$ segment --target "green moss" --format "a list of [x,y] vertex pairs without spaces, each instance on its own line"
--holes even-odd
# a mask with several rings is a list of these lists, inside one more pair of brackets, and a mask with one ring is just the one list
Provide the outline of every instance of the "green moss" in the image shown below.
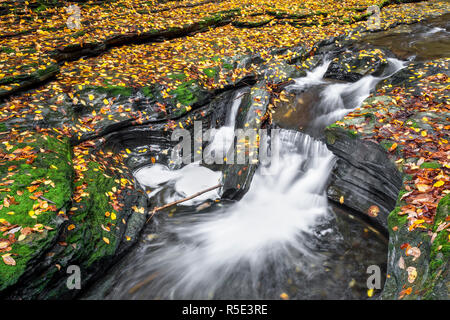
[[412,120],[408,120],[406,123],[406,125],[407,125],[414,128],[420,128],[420,127],[416,121],[411,119]]
[[153,95],[152,88],[150,87],[145,87],[141,88],[141,91],[143,95],[150,98],[154,98],[154,93]]
[[95,90],[96,92],[109,94],[107,95],[111,96],[117,96],[121,95],[122,96],[127,97],[131,96],[132,92],[132,88],[128,87],[109,85],[108,85],[104,87],[102,86],[90,86],[83,90]]
[[194,104],[198,99],[194,91],[196,90],[192,87],[195,83],[194,79],[183,83],[174,90],[173,89],[173,93],[175,96],[177,101],[186,106]]
[[6,46],[2,46],[1,48],[0,46],[0,51],[8,54],[16,52],[15,51],[15,50],[11,48]]
[[86,34],[86,31],[85,30],[81,30],[79,31],[78,31],[72,34],[71,37],[76,38],[80,37]]
[[167,76],[171,79],[178,80],[184,80],[186,77],[187,76],[183,73],[174,73]]
[[441,168],[441,165],[437,162],[425,162],[421,164],[420,167],[423,168],[437,169]]
[[[120,223],[117,219],[113,220],[105,215],[106,211],[118,215],[111,205],[109,197],[106,193],[111,191],[113,187],[119,188],[119,184],[115,180],[115,179],[104,174],[97,162],[90,161],[87,166],[88,170],[84,172],[84,178],[75,184],[75,188],[84,184],[87,186],[85,191],[88,195],[81,200],[77,205],[78,210],[71,216],[71,223],[75,224],[75,229],[69,231],[66,241],[71,244],[76,244],[84,249],[77,251],[79,258],[86,262],[87,266],[102,258],[113,254],[116,247],[116,239],[114,235],[114,231],[108,232],[104,230],[101,226],[106,226],[110,223]],[[110,243],[108,245],[103,239],[104,237],[109,239]]]
[[401,210],[400,206],[396,206],[394,210],[389,214],[388,219],[388,225],[391,230],[394,226],[400,227],[407,223],[407,215],[398,215],[398,214]]
[[406,215],[399,215],[397,214],[401,211],[401,207],[406,204],[405,201],[401,200],[401,199],[405,193],[409,192],[403,189],[399,192],[397,199],[396,206],[393,211],[389,214],[388,219],[388,225],[391,230],[394,226],[400,227],[407,223],[407,220],[408,216]]
[[203,72],[210,78],[215,78],[215,77],[217,74],[217,70],[214,68],[205,68],[207,69],[203,69]]
[[[435,272],[434,271],[443,264],[438,262],[438,260],[449,261],[450,253],[450,245],[448,239],[448,233],[444,231],[439,231],[437,234],[433,242],[431,249],[431,255],[430,259],[432,263],[434,263],[435,269],[432,264],[431,272]],[[433,232],[435,232],[441,223],[444,223],[450,211],[450,194],[448,194],[441,199],[438,205],[436,212],[434,225]],[[435,260],[438,254],[442,254],[444,258]]]
[[392,147],[393,143],[392,141],[387,140],[383,140],[379,143],[387,152]]
[[[27,146],[32,147],[36,157],[32,163],[26,163],[26,159],[10,161],[0,167],[0,176],[14,182],[0,193],[0,201],[3,202],[5,198],[14,197],[15,202],[6,207],[0,208],[0,219],[7,221],[11,224],[16,224],[23,228],[30,227],[40,224],[54,228],[54,230],[49,231],[42,229],[42,233],[34,232],[23,240],[13,243],[11,252],[16,262],[16,266],[10,266],[0,262],[0,290],[16,282],[24,272],[29,261],[35,256],[41,253],[51,242],[57,234],[57,226],[55,220],[56,214],[61,208],[65,207],[70,203],[72,172],[70,146],[67,138],[57,138],[50,135],[46,136],[36,133],[26,138],[25,142],[14,146],[12,150],[1,150],[5,152],[11,152],[19,147]],[[36,192],[43,192],[41,200],[50,199],[48,206],[55,205],[54,209],[38,214],[33,218],[29,214],[35,204],[39,204],[38,200],[30,198]],[[38,183],[38,188],[31,192],[27,188],[34,184]],[[20,233],[16,233],[16,238]],[[7,214],[12,212],[15,214]]]
[[233,68],[233,65],[232,65],[228,63],[225,63],[221,66],[223,66],[223,68],[230,70],[234,69]]

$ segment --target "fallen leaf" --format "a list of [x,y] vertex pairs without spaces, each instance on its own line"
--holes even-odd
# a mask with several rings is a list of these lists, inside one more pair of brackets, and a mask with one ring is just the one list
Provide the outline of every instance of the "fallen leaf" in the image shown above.
[[1,256],[3,257],[2,258],[5,264],[14,266],[16,265],[16,261],[9,255],[11,254],[6,254]]

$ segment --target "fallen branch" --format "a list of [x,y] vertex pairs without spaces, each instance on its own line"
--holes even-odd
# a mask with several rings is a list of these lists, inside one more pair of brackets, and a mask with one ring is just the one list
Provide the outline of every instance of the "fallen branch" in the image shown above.
[[144,286],[150,282],[154,279],[155,279],[158,274],[159,273],[154,273],[152,274],[141,282],[132,287],[129,291],[130,294],[132,294],[139,290],[142,286]]
[[175,201],[172,202],[160,207],[156,207],[152,210],[150,215],[146,222],[147,223],[152,218],[155,213],[166,208],[173,206],[178,204],[192,199],[201,195],[205,193],[221,187],[222,185],[223,184],[219,184],[215,186],[214,186],[199,192],[195,193],[195,194],[179,200]]

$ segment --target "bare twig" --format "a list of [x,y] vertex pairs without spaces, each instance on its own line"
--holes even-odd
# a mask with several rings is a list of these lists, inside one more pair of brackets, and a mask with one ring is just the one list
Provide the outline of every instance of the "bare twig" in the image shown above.
[[152,218],[155,213],[166,208],[170,207],[189,200],[199,196],[205,193],[221,187],[222,185],[223,184],[219,184],[215,186],[214,186],[199,192],[195,193],[195,194],[179,200],[169,203],[160,207],[156,207],[152,210],[150,215],[148,219],[147,218],[147,223]]
[[53,204],[57,204],[56,203],[42,196],[40,196],[38,197],[45,201],[49,202]]
[[143,286],[147,284],[153,280],[158,274],[159,273],[154,273],[152,274],[141,282],[140,282],[134,286],[129,290],[129,293],[132,294],[137,291]]
[[246,93],[243,93],[238,96],[239,97],[234,98],[234,100],[236,100],[244,96]]

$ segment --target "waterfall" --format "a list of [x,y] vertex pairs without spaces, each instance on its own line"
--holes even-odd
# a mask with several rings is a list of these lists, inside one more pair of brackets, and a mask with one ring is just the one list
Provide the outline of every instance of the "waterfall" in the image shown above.
[[[219,205],[212,212],[188,214],[183,214],[183,210],[175,217],[166,221],[158,232],[160,236],[144,247],[138,258],[128,267],[126,281],[119,281],[111,294],[111,298],[154,299],[201,299],[229,297],[256,298],[273,291],[279,296],[278,285],[285,282],[287,276],[300,270],[307,279],[314,277],[325,258],[321,252],[311,249],[310,237],[316,224],[330,216],[325,190],[335,159],[324,143],[302,132],[287,130],[279,130],[279,157],[270,162],[269,170],[261,164],[254,176],[249,190],[240,201],[229,205]],[[294,86],[305,88],[317,85],[324,86],[317,107],[318,114],[315,123],[325,125],[333,122],[361,104],[382,77],[367,76],[354,83],[331,83],[322,79],[330,62],[326,62],[303,77],[295,80]],[[202,186],[208,187],[216,184],[219,172],[215,172],[194,163],[177,170],[170,170],[163,166],[156,164],[135,173],[137,180],[144,185],[151,186],[160,192],[169,185],[179,195],[196,192]],[[242,96],[237,91],[227,117],[225,126],[216,131],[212,144],[215,150],[228,150],[231,144],[226,138],[235,130],[235,120]],[[404,64],[390,59],[388,70],[390,74],[399,70]],[[218,195],[213,193],[194,200],[187,205],[195,205],[207,199],[215,199]],[[330,229],[320,231],[321,236],[327,234]],[[138,286],[138,291],[129,290]]]
[[[207,298],[217,289],[225,285],[229,279],[235,277],[241,268],[247,268],[252,271],[241,281],[248,282],[262,273],[267,264],[277,264],[280,255],[288,256],[294,253],[308,258],[304,261],[320,261],[320,255],[309,251],[303,234],[308,233],[318,217],[327,214],[327,200],[324,189],[334,162],[334,157],[324,144],[300,132],[281,130],[279,135],[280,141],[280,155],[279,164],[271,175],[261,174],[261,170],[257,171],[249,191],[241,200],[222,212],[197,216],[195,220],[188,220],[180,224],[168,224],[161,233],[171,234],[170,239],[178,239],[174,242],[166,239],[159,243],[158,248],[150,253],[147,259],[142,259],[135,275],[137,280],[149,275],[155,273],[159,276],[137,297],[188,298]],[[149,183],[159,179],[156,174],[161,169],[156,169],[152,172],[147,172],[149,181],[141,181]],[[185,175],[180,170],[175,173],[165,175],[163,179],[172,179]],[[188,180],[193,182],[200,176],[196,176]]]

